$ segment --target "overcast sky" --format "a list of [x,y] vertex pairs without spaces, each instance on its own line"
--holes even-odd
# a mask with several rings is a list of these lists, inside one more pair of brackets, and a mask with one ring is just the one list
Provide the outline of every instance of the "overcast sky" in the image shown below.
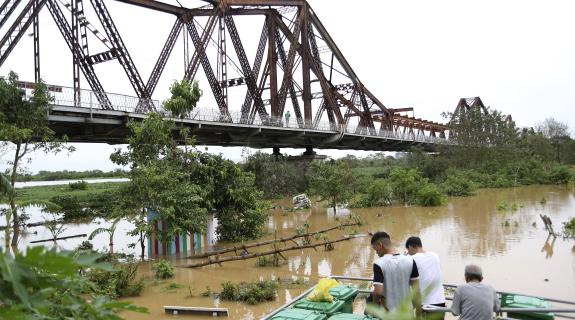
[[[571,111],[575,106],[575,2],[569,0],[559,1],[455,1],[319,0],[308,1],[362,82],[389,108],[413,107],[415,116],[434,121],[442,121],[441,112],[452,111],[460,98],[480,96],[486,105],[512,115],[519,127],[533,126],[548,116],[569,124],[572,133],[575,126],[575,117]],[[146,80],[174,20],[172,16],[149,11],[113,1],[107,1],[108,7],[142,76]],[[41,16],[42,76],[47,83],[68,86],[72,84],[71,55],[45,8]],[[109,170],[116,167],[107,159],[115,147],[106,145],[79,145],[75,154],[54,156],[36,155],[28,167],[31,171],[100,169]],[[18,72],[23,80],[33,80],[32,38],[26,35],[0,70],[0,74],[5,75],[10,69]],[[109,62],[95,67],[107,91],[135,95],[117,63]],[[183,49],[177,45],[157,89],[155,98],[162,99],[168,95],[169,83],[183,75]],[[234,160],[241,160],[241,148],[209,147],[210,152],[220,152]],[[348,153],[365,155],[369,153],[352,151],[348,152],[320,151],[336,157]],[[203,98],[201,105],[213,107],[213,102]],[[199,2],[182,0],[182,4],[191,7]],[[295,155],[302,150],[281,150]],[[87,14],[90,21],[97,21],[94,15]],[[205,91],[209,89],[205,83],[201,84]],[[0,30],[5,33],[8,24]]]

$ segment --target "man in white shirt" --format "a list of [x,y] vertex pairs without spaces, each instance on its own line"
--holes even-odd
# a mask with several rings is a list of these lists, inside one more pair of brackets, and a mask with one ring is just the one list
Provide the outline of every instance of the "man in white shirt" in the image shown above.
[[[408,238],[405,246],[409,255],[412,257],[418,267],[419,277],[419,283],[422,296],[422,304],[440,307],[446,307],[444,290],[442,280],[442,276],[439,258],[437,254],[433,252],[425,251],[423,248],[421,238],[413,236]],[[434,313],[430,316],[434,319],[444,319],[444,313]]]
[[[373,265],[374,277],[373,283],[374,287],[373,295],[374,301],[380,304],[388,310],[392,310],[398,307],[406,298],[410,297],[410,292],[411,288],[417,289],[418,283],[418,269],[416,264],[411,257],[397,253],[391,242],[390,237],[386,232],[377,232],[372,236],[371,243],[372,247],[376,252],[379,258],[375,260]],[[418,316],[421,310],[419,302],[419,292],[417,290],[413,300]]]

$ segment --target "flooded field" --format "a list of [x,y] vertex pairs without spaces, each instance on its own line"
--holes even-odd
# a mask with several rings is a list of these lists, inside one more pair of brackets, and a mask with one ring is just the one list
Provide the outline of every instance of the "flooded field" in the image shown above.
[[[517,292],[574,300],[575,294],[575,241],[549,238],[538,214],[549,214],[558,233],[561,229],[562,223],[575,216],[575,193],[561,186],[533,186],[510,189],[479,190],[476,196],[464,198],[450,198],[445,206],[434,208],[410,207],[392,207],[349,210],[363,218],[364,225],[356,229],[360,233],[382,230],[388,231],[401,252],[406,238],[413,235],[421,236],[425,249],[438,253],[441,259],[444,278],[447,283],[458,284],[463,282],[463,267],[472,261],[484,267],[485,282],[493,285],[497,290]],[[230,308],[230,319],[255,319],[287,302],[322,277],[333,275],[364,276],[370,277],[375,254],[370,247],[368,237],[361,237],[349,241],[337,243],[334,251],[325,252],[323,248],[286,252],[287,262],[279,267],[256,267],[256,260],[238,261],[192,269],[184,268],[186,264],[196,261],[173,257],[172,261],[178,265],[175,278],[155,283],[151,279],[141,297],[126,299],[149,309],[149,314],[125,314],[126,319],[173,319],[172,315],[164,315],[163,305],[201,306],[206,307],[215,306]],[[218,293],[222,281],[248,281],[271,278],[290,279],[310,282],[303,285],[280,285],[278,300],[253,306],[237,303],[221,302],[211,297],[204,297],[200,294],[208,289]],[[334,216],[333,211],[320,207],[309,210],[294,212],[274,211],[268,222],[269,240],[277,230],[277,237],[293,235],[297,227],[307,222],[311,231],[323,229],[337,224],[337,219],[344,219],[345,215]],[[125,236],[125,231],[131,227],[127,224],[121,226],[115,239],[117,250],[128,251],[127,244],[134,241]],[[32,238],[50,237],[43,228],[32,228],[39,233],[22,239],[21,248]],[[97,226],[76,225],[65,233],[88,233]],[[95,239],[95,248],[101,249],[106,246],[107,238],[102,235]],[[141,268],[143,276],[152,278],[151,263],[144,263]],[[61,241],[60,247],[72,248],[83,239]],[[497,205],[504,201],[518,210],[497,210]],[[347,232],[337,231],[329,235],[333,240]],[[184,287],[171,290],[167,288],[172,282]],[[290,207],[288,200],[276,204]],[[211,319],[212,317],[188,317],[195,319]],[[31,221],[40,220],[33,217]]]

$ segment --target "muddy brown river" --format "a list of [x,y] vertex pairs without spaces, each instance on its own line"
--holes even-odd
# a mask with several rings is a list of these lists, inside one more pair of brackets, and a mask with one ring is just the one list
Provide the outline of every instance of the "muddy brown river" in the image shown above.
[[[562,186],[531,186],[522,188],[479,190],[475,196],[463,198],[450,198],[445,206],[434,208],[412,207],[393,207],[362,209],[350,209],[355,214],[360,215],[365,223],[358,231],[362,233],[381,230],[389,232],[398,248],[403,251],[403,244],[407,237],[414,235],[421,236],[425,249],[436,252],[440,256],[445,282],[456,284],[463,282],[463,269],[466,264],[473,262],[483,266],[485,282],[491,284],[498,290],[575,300],[575,240],[549,239],[538,214],[549,214],[558,233],[561,229],[562,223],[575,216],[575,193]],[[195,269],[178,268],[174,279],[148,285],[142,296],[128,299],[138,305],[148,307],[150,314],[125,313],[126,319],[174,319],[174,316],[164,314],[163,305],[218,307],[229,307],[230,314],[229,319],[256,319],[287,302],[322,277],[333,275],[362,276],[370,277],[375,253],[370,249],[368,236],[336,244],[334,251],[326,252],[322,249],[286,252],[288,262],[278,267],[255,267],[256,260],[232,262]],[[296,278],[309,281],[310,285],[302,285],[295,288],[281,286],[276,301],[252,306],[246,304],[220,301],[214,298],[199,295],[208,288],[218,293],[222,281],[249,281],[273,278],[287,279]],[[293,235],[296,228],[308,222],[312,231],[335,225],[337,221],[332,212],[319,207],[310,210],[291,213],[275,210],[271,216],[268,225],[271,239],[276,229],[278,237]],[[517,210],[497,211],[497,204],[504,201],[518,206]],[[170,291],[166,288],[172,281],[186,287]],[[151,277],[150,263],[142,266],[142,275]],[[213,317],[189,316],[179,316],[176,318],[209,319]],[[191,261],[172,259],[180,266]],[[338,230],[330,237],[334,238],[346,233]],[[281,205],[290,205],[288,200],[277,202]],[[193,297],[189,297],[188,287],[192,289]],[[544,197],[547,203],[540,203]]]

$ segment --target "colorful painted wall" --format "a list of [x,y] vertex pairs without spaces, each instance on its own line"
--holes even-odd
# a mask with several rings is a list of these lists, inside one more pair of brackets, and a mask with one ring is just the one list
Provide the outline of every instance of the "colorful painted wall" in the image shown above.
[[162,256],[180,254],[199,254],[209,252],[217,241],[215,232],[217,224],[217,220],[212,213],[208,218],[208,224],[205,233],[184,234],[184,233],[175,236],[175,237],[172,241],[160,240],[157,235],[160,232],[167,226],[163,221],[156,219],[157,213],[151,209],[147,209],[147,222],[154,224],[154,231],[148,240],[148,256]]

